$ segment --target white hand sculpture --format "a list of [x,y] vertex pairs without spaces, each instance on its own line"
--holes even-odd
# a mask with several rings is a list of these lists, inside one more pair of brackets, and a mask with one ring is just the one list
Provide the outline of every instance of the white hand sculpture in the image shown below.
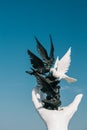
[[32,100],[38,113],[39,113],[41,117],[44,121],[45,122],[48,129],[49,130],[68,130],[68,125],[70,120],[76,111],[77,111],[78,107],[79,104],[82,98],[83,94],[78,94],[75,98],[73,102],[69,105],[65,107],[61,108],[63,109],[57,110],[50,110],[43,108],[43,107],[42,103],[40,99],[41,99],[39,92],[39,90],[37,87],[33,89],[32,94]]

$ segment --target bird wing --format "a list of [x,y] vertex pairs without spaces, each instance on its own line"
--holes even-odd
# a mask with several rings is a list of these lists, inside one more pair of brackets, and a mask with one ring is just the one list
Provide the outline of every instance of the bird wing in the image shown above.
[[57,56],[57,58],[54,65],[54,69],[57,69],[58,68],[59,58]]
[[41,56],[44,61],[47,61],[48,57],[47,51],[46,50],[35,36],[35,39],[37,43],[37,48],[38,52]]
[[45,78],[40,75],[36,73],[35,75],[37,80],[38,85],[40,86],[42,91],[44,92],[48,91],[48,93],[51,88],[50,85],[45,79]]
[[44,67],[44,64],[40,58],[38,57],[28,49],[28,52],[27,50],[29,57],[30,55],[30,60],[33,67],[36,69],[43,67]]
[[71,46],[68,51],[66,53],[59,61],[57,65],[58,65],[58,73],[59,73],[63,74],[67,72],[69,68],[71,60],[70,56],[71,52]]
[[43,78],[40,74],[36,73],[35,74],[37,81],[38,85],[41,87],[41,91],[47,93],[54,94],[55,92],[54,88],[53,89],[52,85],[54,86],[54,85],[56,82],[52,84],[50,84],[49,81],[47,81],[44,77]]
[[52,38],[50,34],[50,41],[51,45],[50,54],[50,58],[52,64],[54,61],[54,48]]

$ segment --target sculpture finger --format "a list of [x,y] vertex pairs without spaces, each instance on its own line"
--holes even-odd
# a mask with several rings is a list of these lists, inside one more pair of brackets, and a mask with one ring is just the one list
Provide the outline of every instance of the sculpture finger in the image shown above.
[[42,102],[40,100],[40,95],[38,91],[39,91],[38,88],[34,88],[32,91],[32,100],[36,109],[40,108],[41,106],[42,108]]

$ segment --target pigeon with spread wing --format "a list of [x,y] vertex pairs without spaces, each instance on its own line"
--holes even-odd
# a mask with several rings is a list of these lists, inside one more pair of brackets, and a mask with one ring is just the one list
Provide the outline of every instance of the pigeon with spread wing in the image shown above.
[[35,37],[37,44],[37,48],[38,52],[44,61],[45,65],[49,67],[49,69],[52,65],[54,61],[54,48],[52,38],[50,34],[50,40],[51,46],[50,53],[49,57],[48,54],[46,50],[42,45],[39,40]]
[[56,93],[58,93],[58,91],[56,91],[57,86],[58,82],[56,81],[52,81],[48,80],[44,77],[35,71],[33,70],[34,75],[36,78],[38,86],[41,90],[43,92],[50,96],[55,96]]
[[[50,68],[44,64],[44,62],[38,57],[28,49],[28,51],[27,51],[30,58],[30,59],[32,66],[35,70],[37,72],[41,74],[45,74],[45,73],[49,72],[49,70]],[[31,74],[33,74],[33,71],[26,71],[26,73]]]
[[53,76],[59,79],[59,80],[64,79],[68,82],[74,82],[77,80],[74,78],[72,78],[66,75],[67,70],[68,71],[70,64],[71,60],[70,56],[71,52],[71,48],[69,48],[69,49],[63,57],[62,57],[59,61],[58,56],[54,65],[54,68],[52,68],[51,67],[50,72],[52,72]]
[[[27,51],[30,58],[30,59],[32,66],[35,70],[37,72],[41,74],[44,74],[49,72],[50,71],[50,67],[51,67],[54,61],[54,49],[51,34],[50,36],[50,44],[51,42],[50,56],[48,56],[46,49],[45,49],[36,37],[35,37],[37,44],[37,49],[39,53],[42,58],[41,60],[39,57],[38,57],[32,52],[28,49],[28,51]],[[34,74],[33,73],[32,71],[26,71],[26,73],[30,74]]]
[[50,109],[57,109],[58,111],[58,108],[61,104],[59,91],[60,87],[61,86],[57,86],[58,82],[57,81],[53,81],[47,80],[48,79],[44,77],[39,74],[33,70],[34,72],[35,78],[36,76],[38,86],[41,91],[46,94],[46,98],[41,101],[44,103],[44,107]]

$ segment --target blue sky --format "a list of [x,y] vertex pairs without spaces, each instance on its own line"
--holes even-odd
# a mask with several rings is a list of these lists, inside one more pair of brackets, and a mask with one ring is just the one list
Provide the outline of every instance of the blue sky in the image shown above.
[[69,1],[59,0],[43,0],[45,1],[37,0],[17,0],[9,1],[4,0],[0,2],[0,129],[3,130],[40,130],[45,130],[46,128],[44,124],[35,110],[32,102],[31,95],[32,89],[36,86],[36,82],[35,78],[26,74],[25,71],[28,70],[31,66],[27,53],[27,49],[29,49],[37,55],[36,47],[36,43],[34,38],[35,34],[41,42],[48,51],[49,52],[50,47],[49,34],[51,34],[54,43],[55,53],[55,59],[57,55],[61,58],[71,45],[72,51],[71,58],[72,60],[70,68],[67,74],[79,80],[76,83],[70,84],[64,81],[61,81],[61,96],[62,106],[68,105],[74,98],[78,93],[83,93],[84,96],[80,105],[78,111],[72,119],[69,126],[69,130],[87,130],[87,85],[86,87],[87,81],[86,77],[87,67],[87,0],[73,0]]

